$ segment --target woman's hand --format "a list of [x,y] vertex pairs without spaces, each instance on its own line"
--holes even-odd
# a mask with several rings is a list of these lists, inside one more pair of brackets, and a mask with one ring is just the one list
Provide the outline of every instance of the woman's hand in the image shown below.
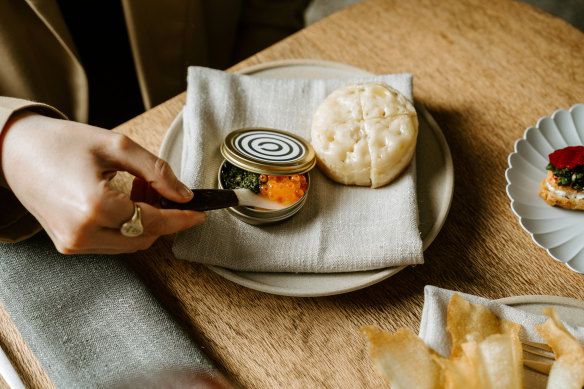
[[143,201],[153,197],[151,187],[158,194],[174,201],[185,202],[191,200],[192,192],[176,178],[169,165],[125,136],[110,131],[76,122],[54,119],[28,112],[16,113],[8,125],[2,146],[1,161],[6,181],[19,200],[41,224],[53,241],[58,251],[65,254],[98,253],[110,254],[135,251],[148,248],[159,236],[173,233],[204,222],[205,214],[200,212],[160,209],[145,202],[138,203],[141,210],[144,233],[137,237],[125,237],[120,232],[121,225],[132,217],[134,210],[134,203],[128,196],[108,188],[108,183],[118,171],[127,171],[140,179],[141,189],[136,191],[138,200]]

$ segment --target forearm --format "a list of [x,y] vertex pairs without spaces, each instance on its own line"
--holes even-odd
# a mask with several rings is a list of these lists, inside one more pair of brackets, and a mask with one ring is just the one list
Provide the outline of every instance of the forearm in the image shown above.
[[29,213],[12,192],[4,176],[3,149],[5,136],[18,116],[29,110],[55,117],[64,117],[60,112],[46,105],[29,101],[13,98],[0,96],[0,242],[15,242],[28,238],[42,229],[34,217]]

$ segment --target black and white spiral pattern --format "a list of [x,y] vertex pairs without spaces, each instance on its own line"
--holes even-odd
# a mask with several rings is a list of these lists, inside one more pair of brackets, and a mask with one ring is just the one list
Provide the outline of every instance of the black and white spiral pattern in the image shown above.
[[235,146],[240,152],[250,157],[260,160],[270,162],[292,162],[301,159],[306,153],[305,147],[297,140],[286,135],[272,132],[262,131],[252,131],[239,135],[235,140]]

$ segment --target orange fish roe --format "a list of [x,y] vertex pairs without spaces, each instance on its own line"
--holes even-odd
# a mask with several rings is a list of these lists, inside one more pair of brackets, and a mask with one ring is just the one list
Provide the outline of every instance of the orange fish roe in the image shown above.
[[270,199],[286,206],[289,206],[295,203],[304,196],[307,186],[307,181],[305,175],[301,174],[298,174],[290,176],[279,176],[269,175],[267,176],[262,174],[260,177],[260,194]]

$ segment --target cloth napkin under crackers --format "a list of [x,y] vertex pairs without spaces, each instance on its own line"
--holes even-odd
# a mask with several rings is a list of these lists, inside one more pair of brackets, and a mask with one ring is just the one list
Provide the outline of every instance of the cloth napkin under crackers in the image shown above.
[[[485,306],[494,314],[500,318],[513,322],[521,324],[520,339],[535,342],[546,343],[533,326],[543,324],[548,318],[542,314],[535,314],[478,296],[457,292],[428,285],[424,290],[424,304],[420,326],[419,337],[433,350],[446,357],[451,354],[451,340],[446,328],[447,309],[451,296],[456,293],[471,303]],[[547,376],[532,371],[528,369],[524,369],[525,388],[546,388]],[[584,344],[584,327],[575,327],[566,322],[559,311],[566,329],[578,340]],[[535,359],[531,355],[529,359]]]
[[[349,272],[423,263],[423,248],[418,226],[418,214],[415,186],[415,167],[413,161],[406,172],[389,185],[378,189],[340,185],[330,180],[315,167],[311,172],[311,186],[309,196],[303,208],[292,218],[280,224],[267,226],[253,226],[240,221],[224,210],[208,211],[206,223],[178,234],[172,249],[177,258],[237,270],[267,272]],[[350,79],[279,79],[229,73],[202,67],[190,67],[188,73],[187,101],[183,111],[183,145],[180,179],[191,188],[216,188],[218,169],[223,160],[220,147],[229,132],[244,127],[267,127],[285,130],[296,134],[309,141],[313,114],[325,97],[340,86],[356,81],[383,81],[413,101],[411,74],[393,74]]]

